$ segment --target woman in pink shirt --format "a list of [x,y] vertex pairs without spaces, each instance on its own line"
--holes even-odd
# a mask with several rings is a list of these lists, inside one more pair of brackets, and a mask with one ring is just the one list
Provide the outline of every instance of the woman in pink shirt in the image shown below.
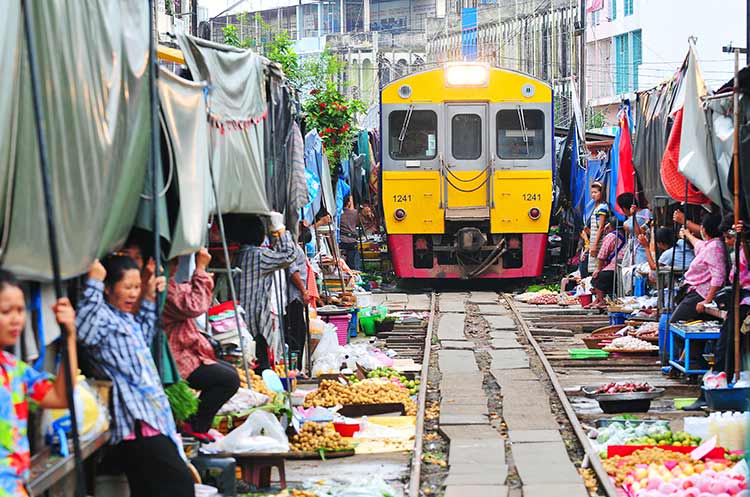
[[707,215],[701,225],[701,231],[702,239],[698,238],[689,231],[684,229],[680,230],[680,237],[685,238],[693,245],[695,257],[685,274],[685,283],[688,287],[687,293],[672,314],[671,322],[686,322],[698,319],[711,319],[711,317],[704,314],[705,306],[712,302],[717,291],[725,284],[727,277],[727,253],[721,230],[722,217],[718,215]]
[[[732,300],[728,307],[728,314],[723,324],[721,333],[716,352],[716,362],[714,366],[714,371],[725,371],[729,380],[734,372],[734,326],[735,312]],[[739,311],[740,322],[744,321],[750,310],[750,299],[747,295],[750,290],[750,271],[748,267],[748,253],[746,234],[744,234],[744,225],[742,221],[732,227],[742,242],[740,246],[740,285],[742,289],[741,305]],[[746,350],[747,334],[740,333],[741,350]],[[734,264],[732,265],[729,282],[733,284],[734,276]]]
[[167,298],[162,317],[162,322],[169,341],[170,348],[177,364],[181,376],[186,379],[191,387],[201,392],[198,410],[191,420],[183,426],[183,433],[197,438],[203,441],[210,441],[210,437],[206,434],[210,428],[215,415],[225,402],[231,398],[240,386],[239,374],[230,364],[218,361],[210,342],[200,331],[194,319],[206,313],[211,304],[214,285],[213,279],[206,271],[211,259],[208,249],[202,248],[196,255],[196,268],[190,280],[184,283],[178,283],[174,278],[177,268],[177,258],[170,262],[170,279],[167,289]]

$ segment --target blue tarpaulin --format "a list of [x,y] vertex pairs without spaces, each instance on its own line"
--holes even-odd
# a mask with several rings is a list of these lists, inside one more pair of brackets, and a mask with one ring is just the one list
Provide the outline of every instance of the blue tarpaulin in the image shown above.
[[477,8],[463,8],[461,17],[462,19],[462,55],[464,60],[476,60],[477,56]]

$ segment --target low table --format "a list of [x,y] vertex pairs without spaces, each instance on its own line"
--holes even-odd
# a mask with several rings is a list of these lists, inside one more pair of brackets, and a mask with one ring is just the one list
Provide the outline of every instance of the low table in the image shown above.
[[[679,324],[670,324],[669,330],[671,339],[669,345],[669,364],[673,367],[686,374],[691,375],[701,375],[706,373],[708,369],[700,369],[692,363],[691,354],[691,348],[699,345],[695,342],[704,342],[708,340],[718,340],[720,336],[720,330],[712,331],[692,331],[688,328],[684,328]],[[680,361],[679,353],[676,349],[676,339],[684,344],[684,354],[685,358],[684,362]]]

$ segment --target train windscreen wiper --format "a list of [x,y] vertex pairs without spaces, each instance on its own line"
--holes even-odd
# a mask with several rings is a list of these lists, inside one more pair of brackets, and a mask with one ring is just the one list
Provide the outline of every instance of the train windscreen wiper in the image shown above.
[[528,130],[525,121],[525,117],[522,109],[520,105],[517,106],[517,110],[523,138],[526,147],[527,157],[530,153],[529,146],[528,134]]
[[408,109],[398,138],[399,142],[399,155],[402,151],[403,144],[408,128],[413,111],[414,107],[413,105],[410,105]]

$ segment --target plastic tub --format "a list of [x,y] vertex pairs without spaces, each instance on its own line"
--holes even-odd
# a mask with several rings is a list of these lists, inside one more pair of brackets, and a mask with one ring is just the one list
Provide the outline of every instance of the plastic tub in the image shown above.
[[592,302],[592,295],[590,294],[583,294],[578,296],[578,300],[581,306],[584,307],[591,304]]
[[353,435],[361,430],[361,424],[337,423],[334,422],[333,424],[335,431],[343,437],[353,437]]
[[692,404],[698,399],[696,398],[676,398],[673,400],[674,404],[674,408],[677,410],[682,410],[683,408]]
[[705,393],[708,406],[711,410],[718,411],[736,411],[745,412],[750,406],[750,387],[742,388],[724,388],[708,389],[702,387]]

